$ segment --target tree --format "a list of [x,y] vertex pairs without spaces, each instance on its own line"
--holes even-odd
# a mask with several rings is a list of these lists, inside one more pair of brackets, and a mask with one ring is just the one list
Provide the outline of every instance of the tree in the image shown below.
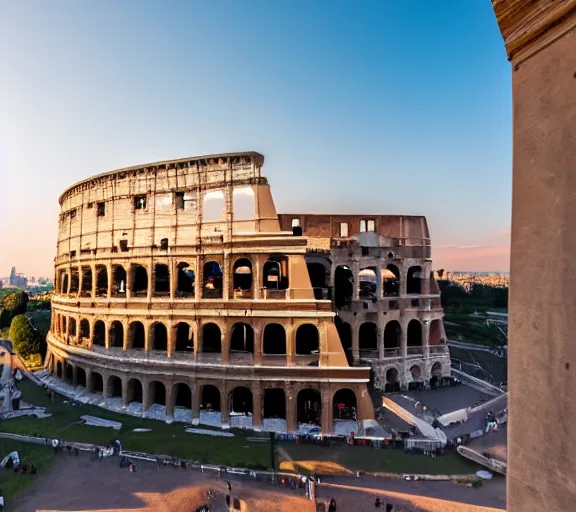
[[0,310],[0,328],[9,328],[12,318],[11,312],[3,308],[1,309]]
[[18,315],[26,313],[28,300],[28,296],[26,292],[22,291],[18,291],[9,294],[3,298],[3,308],[11,313],[12,317],[13,318]]
[[41,338],[30,322],[25,314],[21,314],[14,317],[11,324],[9,334],[11,340],[15,351],[18,355],[24,358],[28,358],[30,355],[40,353],[41,349]]

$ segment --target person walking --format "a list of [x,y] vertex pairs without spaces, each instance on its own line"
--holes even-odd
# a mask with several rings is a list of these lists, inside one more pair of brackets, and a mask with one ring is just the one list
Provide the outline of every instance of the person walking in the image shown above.
[[329,512],[337,512],[337,507],[336,502],[334,498],[332,498],[329,504],[328,511]]

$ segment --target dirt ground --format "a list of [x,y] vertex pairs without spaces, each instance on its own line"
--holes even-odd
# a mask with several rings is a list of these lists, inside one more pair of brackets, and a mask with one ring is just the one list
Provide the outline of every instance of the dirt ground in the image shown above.
[[[7,504],[7,512],[69,512],[74,511],[97,512],[193,512],[205,503],[210,503],[213,512],[225,511],[225,482],[199,472],[165,467],[156,468],[156,464],[139,463],[139,472],[131,473],[125,468],[120,468],[118,458],[94,462],[88,455],[74,456],[62,454],[57,457],[51,470],[45,475],[14,504]],[[317,492],[318,501],[325,503],[332,497],[336,499],[339,512],[351,511],[358,512],[374,510],[374,500],[378,494],[384,502],[396,503],[395,512],[494,512],[502,509],[445,501],[453,499],[468,501],[487,501],[482,497],[488,489],[468,489],[449,483],[419,482],[414,483],[373,479],[340,478],[331,480],[329,487],[319,486]],[[243,501],[242,510],[253,512],[313,512],[317,509],[312,502],[292,491],[279,489],[266,484],[231,479],[232,494]],[[444,499],[418,497],[415,493],[430,493],[431,486],[438,486],[433,494]],[[208,489],[213,490],[213,498],[208,498]],[[469,497],[479,490],[476,500]]]

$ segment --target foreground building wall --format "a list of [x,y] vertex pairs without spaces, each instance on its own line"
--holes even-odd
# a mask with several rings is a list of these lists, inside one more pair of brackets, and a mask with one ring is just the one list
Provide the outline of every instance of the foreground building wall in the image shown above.
[[280,224],[283,230],[293,229],[303,233],[309,241],[306,259],[316,297],[331,297],[337,314],[336,323],[349,363],[359,365],[370,364],[374,371],[375,385],[386,391],[393,391],[410,386],[412,383],[433,384],[450,375],[450,360],[442,318],[443,312],[440,302],[440,293],[432,271],[430,236],[425,217],[420,216],[279,214]]
[[60,215],[51,329],[48,335],[48,368],[59,376],[109,397],[120,396],[124,406],[140,402],[144,412],[154,404],[164,405],[170,418],[176,406],[188,408],[197,422],[202,409],[221,411],[223,425],[229,424],[230,413],[252,413],[252,426],[261,427],[263,417],[285,418],[289,432],[295,430],[299,421],[321,423],[323,431],[332,431],[337,403],[356,408],[358,419],[373,419],[373,408],[366,390],[370,368],[349,366],[340,341],[330,300],[315,300],[306,263],[307,238],[282,231],[266,178],[261,173],[264,157],[256,152],[184,159],[128,168],[96,176],[68,188],[60,198]]
[[576,508],[576,447],[572,440],[573,425],[576,418],[576,316],[576,277],[573,261],[576,251],[576,78],[576,0],[553,1],[493,0],[493,6],[512,66],[514,144],[510,300],[509,311],[509,394],[510,398],[508,472],[508,512],[519,512],[538,510],[570,512]]

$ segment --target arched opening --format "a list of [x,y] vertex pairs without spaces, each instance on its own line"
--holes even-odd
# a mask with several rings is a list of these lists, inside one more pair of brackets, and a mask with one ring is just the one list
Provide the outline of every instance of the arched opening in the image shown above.
[[107,387],[107,398],[122,397],[122,380],[117,376],[110,376],[108,380]]
[[73,382],[73,379],[74,367],[70,364],[66,362],[64,366],[65,374],[64,378],[71,383]]
[[433,388],[440,387],[442,379],[442,367],[441,363],[437,362],[435,362],[432,367],[431,369],[430,386]]
[[384,296],[389,297],[396,297],[400,295],[400,272],[397,266],[390,264],[382,271],[382,279],[384,292]]
[[312,424],[321,425],[321,414],[322,406],[321,395],[319,391],[311,388],[307,388],[300,391],[297,396],[297,419],[298,423]]
[[157,263],[154,268],[154,296],[170,296],[170,277],[168,265]]
[[203,269],[203,298],[217,298],[219,299],[223,297],[223,273],[219,263],[215,261],[210,261],[205,263]]
[[129,348],[136,350],[145,348],[145,330],[144,326],[141,322],[137,321],[133,322],[129,325],[129,329],[128,340]]
[[62,329],[63,333],[67,334],[67,330],[68,320],[66,316],[62,316]]
[[81,340],[89,340],[90,336],[90,325],[88,320],[83,318],[80,322],[80,329],[79,336]]
[[307,268],[311,283],[316,299],[321,300],[325,298],[324,290],[328,288],[329,284],[330,263],[327,259],[325,264],[315,261],[307,262]]
[[250,260],[246,258],[242,258],[235,261],[233,268],[233,280],[234,298],[252,298],[253,275],[252,268],[252,264]]
[[230,345],[230,350],[231,354],[237,354],[241,355],[252,354],[254,353],[254,332],[252,327],[246,323],[237,323],[232,327]]
[[407,338],[408,354],[414,354],[421,353],[422,349],[422,325],[418,320],[414,319],[409,322],[407,330]]
[[422,285],[421,287],[422,279],[422,268],[419,266],[413,266],[408,269],[406,285],[406,290],[407,294],[422,294]]
[[103,378],[101,374],[97,372],[91,372],[91,378],[90,376],[92,391],[94,393],[98,393],[102,394],[104,389]]
[[176,331],[175,352],[188,352],[192,353],[194,350],[194,346],[193,331],[189,324],[181,322],[176,325]]
[[245,221],[254,219],[254,214],[255,210],[254,205],[254,190],[250,187],[238,187],[233,190],[233,217],[234,221]]
[[225,202],[223,190],[216,190],[214,191],[209,191],[204,194],[202,210],[202,218],[203,222],[223,222],[225,219]]
[[286,399],[284,390],[280,388],[269,388],[264,390],[263,403],[263,418],[275,418],[286,419]]
[[[375,323],[371,322],[366,322],[361,325],[359,331],[359,349],[362,351],[373,352],[378,350],[378,344],[377,327]],[[364,354],[363,356],[365,357],[370,354]]]
[[253,400],[252,393],[250,389],[246,387],[235,387],[230,394],[230,413],[244,415],[248,415],[253,413]]
[[417,365],[413,365],[410,369],[410,374],[411,372],[412,379],[416,381],[421,379],[422,375],[422,373],[421,368]]
[[221,411],[220,397],[220,393],[217,387],[212,385],[203,385],[201,393],[201,408],[210,411]]
[[401,342],[402,336],[400,323],[395,320],[388,322],[385,327],[384,332],[384,353],[385,357],[400,357]]
[[135,264],[131,266],[132,281],[131,292],[132,296],[137,297],[143,297],[147,296],[148,286],[148,274],[146,269],[144,266]]
[[92,270],[90,266],[81,267],[82,276],[81,291],[81,296],[86,297],[90,297],[92,294]]
[[376,268],[372,267],[360,269],[359,276],[359,288],[358,290],[359,298],[364,299],[376,299],[378,294],[377,291],[378,286],[377,281]]
[[123,348],[124,340],[124,332],[122,323],[119,321],[113,321],[110,327],[109,334],[109,347]]
[[176,407],[180,407],[188,409],[192,409],[192,392],[189,385],[182,383],[176,383],[173,392],[174,400],[174,404]]
[[101,320],[97,320],[94,326],[93,337],[92,343],[95,345],[105,347],[105,336],[106,330],[104,322]]
[[61,286],[60,293],[63,294],[68,294],[69,292],[69,279],[68,275],[64,270],[61,276]]
[[202,329],[203,337],[202,342],[202,352],[209,354],[221,354],[221,332],[219,327],[214,323],[209,323],[204,325]]
[[[96,265],[95,269],[96,283],[96,297],[106,297],[108,293],[108,272],[106,266],[102,265]],[[124,284],[125,282],[125,271],[124,273]],[[122,267],[118,267],[123,270]]]
[[142,404],[143,400],[143,390],[141,382],[137,379],[133,378],[129,380],[127,388],[128,397],[127,398],[127,403],[129,404],[134,402]]
[[149,384],[150,402],[152,404],[156,404],[164,406],[166,405],[166,391],[165,387],[163,383],[159,381],[153,381]]
[[77,386],[83,387],[86,388],[86,382],[87,384],[86,377],[86,373],[84,369],[79,367],[77,367],[77,378],[76,376],[77,382]]
[[71,317],[69,319],[68,334],[73,337],[77,336],[76,335],[76,319]]
[[69,294],[74,295],[76,295],[79,291],[79,272],[78,268],[72,268],[70,272],[70,287]]
[[298,327],[296,331],[296,355],[305,355],[318,354],[319,350],[319,334],[318,329],[315,325],[309,324],[303,324]]
[[63,368],[62,363],[61,361],[57,361],[56,366],[56,374],[58,378],[62,379],[63,375]]
[[281,324],[273,323],[265,326],[263,334],[263,340],[262,353],[266,355],[286,355],[286,333],[284,328]]
[[429,345],[438,345],[445,344],[445,340],[443,338],[442,327],[441,320],[437,319],[432,321],[430,325],[430,334]]
[[195,273],[193,268],[186,262],[180,262],[177,266],[177,291],[176,295],[180,297],[195,297]]
[[338,390],[334,395],[333,400],[333,414],[334,419],[353,421],[357,421],[357,399],[354,391],[348,388]]
[[156,322],[151,325],[150,330],[150,346],[151,350],[166,352],[168,347],[168,343],[167,330],[164,324],[160,322]]
[[288,272],[288,257],[281,255],[276,255],[270,257],[265,263],[263,269],[263,287],[269,290],[285,290],[289,287]]
[[353,364],[352,333],[351,326],[347,323],[342,321],[340,317],[336,316],[335,319],[335,323],[347,361],[350,366]]
[[113,280],[112,295],[119,297],[126,297],[127,277],[125,269],[120,265],[115,265],[113,268]]
[[386,381],[385,388],[385,392],[389,393],[396,392],[400,391],[400,385],[398,381],[398,372],[396,368],[389,368],[386,372],[385,377]]
[[338,266],[335,271],[334,280],[334,300],[336,308],[344,308],[348,307],[353,298],[354,278],[351,269],[347,266]]

